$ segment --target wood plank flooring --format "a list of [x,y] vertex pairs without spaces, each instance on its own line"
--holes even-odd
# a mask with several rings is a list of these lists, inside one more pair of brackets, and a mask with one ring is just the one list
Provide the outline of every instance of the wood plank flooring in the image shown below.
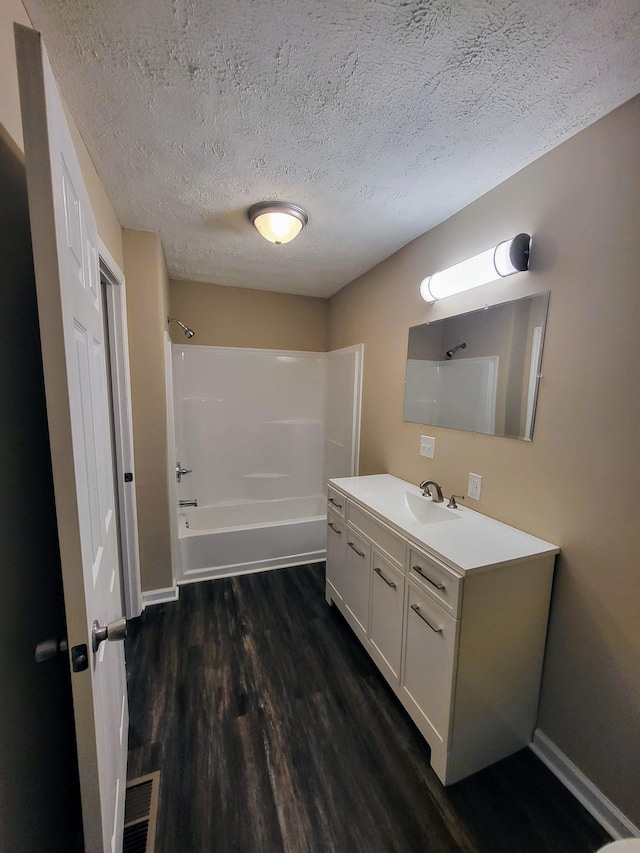
[[179,602],[149,608],[132,625],[126,647],[130,706],[129,778],[160,769],[161,779],[156,853],[419,853],[549,853],[589,853],[611,839],[528,749],[452,787],[444,788],[430,768],[428,747],[338,612],[324,601],[324,566],[314,565],[182,586]]

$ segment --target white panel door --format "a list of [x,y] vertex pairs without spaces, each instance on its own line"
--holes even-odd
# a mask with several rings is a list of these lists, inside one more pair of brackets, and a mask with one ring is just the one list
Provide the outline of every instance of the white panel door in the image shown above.
[[91,626],[95,619],[103,626],[121,616],[120,576],[109,406],[107,388],[105,333],[99,277],[96,226],[52,72],[38,32],[16,25],[16,43],[38,305],[69,646],[77,657],[86,646],[88,666],[84,671],[80,659],[72,673],[72,683],[86,851],[121,851],[125,785],[128,716],[123,644],[103,642],[95,655],[91,647]]

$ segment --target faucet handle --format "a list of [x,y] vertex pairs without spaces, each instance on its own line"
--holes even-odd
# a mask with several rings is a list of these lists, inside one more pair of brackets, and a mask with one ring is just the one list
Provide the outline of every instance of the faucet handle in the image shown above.
[[180,461],[178,461],[175,468],[176,474],[176,479],[179,484],[183,475],[190,473],[192,473],[192,469],[188,469],[181,467]]
[[456,499],[463,500],[466,498],[462,495],[458,495],[452,494],[449,499],[447,506],[449,508],[455,509],[459,507],[457,504]]

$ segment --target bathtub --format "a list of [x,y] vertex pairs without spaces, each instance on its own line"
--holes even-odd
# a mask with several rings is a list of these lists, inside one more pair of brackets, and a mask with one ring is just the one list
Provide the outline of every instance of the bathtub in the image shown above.
[[326,552],[326,498],[321,496],[275,500],[233,502],[183,509],[179,512],[179,543],[182,566],[182,582],[187,582],[296,565],[324,560]]

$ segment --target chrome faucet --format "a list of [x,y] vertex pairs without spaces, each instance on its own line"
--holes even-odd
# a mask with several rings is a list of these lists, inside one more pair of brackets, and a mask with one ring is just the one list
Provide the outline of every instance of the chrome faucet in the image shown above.
[[197,507],[198,503],[197,499],[192,499],[188,500],[179,500],[179,505],[181,508],[186,507]]
[[[442,489],[438,483],[432,480],[425,480],[419,484],[419,488],[423,490],[423,496],[432,498],[433,502],[438,503],[442,503],[444,498],[443,497]],[[436,494],[432,495],[429,486],[434,486]]]

